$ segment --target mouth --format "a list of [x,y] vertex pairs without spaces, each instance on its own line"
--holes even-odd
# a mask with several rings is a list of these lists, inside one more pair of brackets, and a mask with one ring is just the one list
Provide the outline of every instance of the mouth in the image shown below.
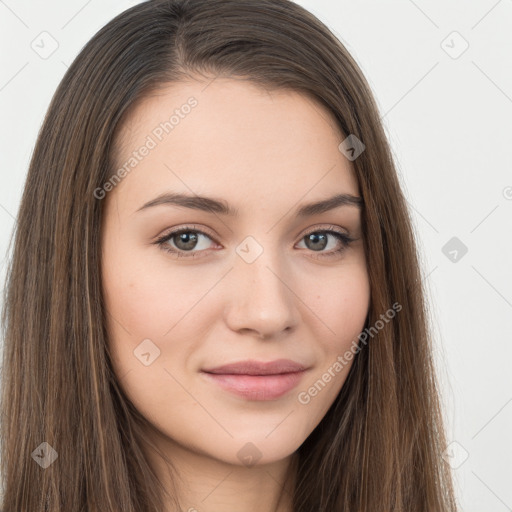
[[202,370],[201,372],[209,381],[214,383],[223,389],[245,399],[258,401],[275,400],[285,395],[297,386],[305,373],[307,368],[303,365],[294,361],[283,359],[269,362],[245,361]]

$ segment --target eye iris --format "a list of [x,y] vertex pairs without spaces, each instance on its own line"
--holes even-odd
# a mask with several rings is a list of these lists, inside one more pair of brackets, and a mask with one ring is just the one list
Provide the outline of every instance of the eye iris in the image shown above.
[[[321,250],[325,248],[327,243],[327,237],[325,233],[312,233],[306,236],[306,245],[311,249],[319,249]],[[321,238],[322,240],[321,247],[315,246],[315,245]],[[312,245],[308,242],[313,242],[313,247],[310,246]]]
[[[178,248],[183,250],[192,249],[194,248],[196,244],[199,236],[195,233],[189,232],[184,232],[174,236],[178,239],[174,242]],[[182,242],[185,244],[180,246]]]
[[[186,252],[194,249],[198,242],[198,234],[194,231],[181,231],[183,232],[178,232],[168,238],[168,240],[173,240],[177,249]],[[305,236],[306,246],[310,249],[316,251],[322,251],[326,246],[328,242],[328,232],[318,231]]]

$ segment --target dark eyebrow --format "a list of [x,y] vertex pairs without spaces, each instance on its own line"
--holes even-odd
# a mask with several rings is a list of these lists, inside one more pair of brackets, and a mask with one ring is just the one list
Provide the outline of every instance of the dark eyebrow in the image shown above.
[[[152,207],[162,205],[172,205],[235,217],[239,215],[238,209],[230,207],[224,200],[201,196],[193,196],[184,194],[172,193],[165,193],[144,204],[137,212]],[[305,217],[323,213],[332,209],[342,206],[352,206],[361,209],[363,204],[363,198],[349,194],[343,193],[321,201],[306,204],[297,209],[295,213],[296,217]]]

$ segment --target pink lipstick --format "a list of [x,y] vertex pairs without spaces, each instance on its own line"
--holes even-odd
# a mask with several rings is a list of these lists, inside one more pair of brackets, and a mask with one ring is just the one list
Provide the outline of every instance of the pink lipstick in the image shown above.
[[275,400],[286,394],[298,385],[306,370],[305,365],[286,359],[280,359],[269,362],[261,362],[250,360],[237,362],[202,370],[207,379],[217,384],[222,388],[248,400]]

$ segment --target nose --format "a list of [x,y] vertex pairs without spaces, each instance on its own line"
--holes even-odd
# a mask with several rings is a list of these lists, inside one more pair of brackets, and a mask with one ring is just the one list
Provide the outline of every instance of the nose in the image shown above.
[[266,250],[255,261],[249,263],[237,257],[233,269],[230,273],[230,284],[233,288],[229,294],[230,299],[226,315],[226,321],[229,327],[234,331],[244,334],[250,333],[262,339],[277,338],[285,331],[292,331],[297,326],[299,319],[299,311],[296,304],[300,301],[293,286],[293,279],[288,269]]

